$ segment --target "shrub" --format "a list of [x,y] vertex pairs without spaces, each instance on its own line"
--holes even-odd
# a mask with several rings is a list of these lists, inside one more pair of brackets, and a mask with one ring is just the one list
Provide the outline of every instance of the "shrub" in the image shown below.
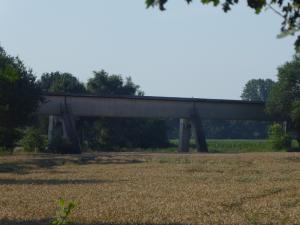
[[1,147],[0,145],[0,156],[3,155],[8,155],[13,153],[12,149],[11,148]]
[[281,125],[277,123],[275,123],[269,127],[269,138],[272,144],[272,148],[277,149],[275,150],[286,149],[291,149],[292,139],[288,134],[285,133]]
[[44,151],[47,145],[47,140],[45,136],[41,134],[41,132],[39,129],[31,127],[32,128],[28,128],[25,130],[25,134],[24,136],[20,142],[23,147],[25,151],[32,152],[32,151],[36,152],[40,151]]
[[64,199],[60,199],[59,202],[59,208],[57,212],[56,218],[52,221],[52,225],[68,225],[72,224],[70,220],[69,221],[69,217],[72,212],[72,210],[78,205],[73,201],[69,202],[66,206],[65,204],[65,200]]

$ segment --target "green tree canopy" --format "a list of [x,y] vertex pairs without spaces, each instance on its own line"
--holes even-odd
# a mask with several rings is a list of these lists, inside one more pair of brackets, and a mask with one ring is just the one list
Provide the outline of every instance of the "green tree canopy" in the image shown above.
[[27,123],[32,113],[37,109],[38,105],[42,99],[41,95],[41,91],[36,82],[36,79],[31,70],[27,69],[19,58],[10,56],[6,53],[4,49],[0,47],[0,145],[4,146],[9,148],[13,146],[16,139],[16,128],[23,126]]
[[246,84],[244,88],[241,96],[242,100],[253,101],[266,101],[270,93],[273,86],[274,86],[275,82],[270,79],[250,79]]
[[298,131],[298,134],[300,134],[300,59],[296,57],[290,62],[288,62],[282,66],[278,68],[278,81],[272,89],[269,97],[267,103],[267,110],[271,115],[282,118],[288,120],[292,122],[292,126]]
[[68,73],[54,72],[50,72],[52,73],[44,73],[41,77],[39,84],[41,88],[44,92],[48,92],[61,93],[59,92],[68,93],[84,93],[86,92],[84,84],[83,84],[75,77],[72,74]]
[[106,72],[103,70],[99,71],[94,71],[94,77],[89,79],[87,84],[87,88],[88,92],[93,94],[110,95],[143,95],[143,92],[139,90],[139,85],[134,84],[132,81],[131,77],[127,77],[125,81],[124,80],[121,75],[110,75]]

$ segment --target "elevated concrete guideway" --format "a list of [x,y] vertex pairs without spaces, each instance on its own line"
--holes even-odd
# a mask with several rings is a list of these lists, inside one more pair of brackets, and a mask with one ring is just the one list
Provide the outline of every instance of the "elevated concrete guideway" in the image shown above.
[[45,95],[45,102],[39,109],[38,114],[47,115],[61,115],[61,107],[66,104],[71,110],[74,116],[101,117],[154,118],[190,118],[195,112],[200,119],[240,120],[258,120],[262,121],[273,120],[264,112],[265,108],[265,104],[262,102],[255,102],[236,100],[220,100],[210,99],[188,98],[159,97],[141,96],[105,96],[83,95],[55,95]]
[[224,100],[210,99],[188,98],[160,97],[142,96],[105,96],[85,95],[63,94],[45,94],[45,101],[40,107],[37,114],[42,115],[49,115],[49,136],[50,142],[54,128],[59,121],[62,125],[62,135],[71,140],[74,144],[78,145],[78,139],[76,135],[74,117],[113,117],[136,118],[180,118],[180,137],[179,150],[185,152],[189,150],[189,142],[191,135],[191,127],[194,132],[198,151],[207,151],[207,146],[201,120],[211,119],[214,120],[247,120],[268,121],[273,120],[265,112],[265,104],[262,102],[255,102],[236,100]]

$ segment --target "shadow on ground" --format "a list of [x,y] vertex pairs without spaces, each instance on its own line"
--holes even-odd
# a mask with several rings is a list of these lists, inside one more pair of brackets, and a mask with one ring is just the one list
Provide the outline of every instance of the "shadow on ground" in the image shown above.
[[71,179],[72,180],[48,179],[43,180],[41,179],[28,179],[24,180],[6,179],[0,179],[0,186],[3,185],[58,185],[75,184],[73,185],[80,184],[97,184],[112,183],[112,181],[108,180],[93,180],[95,179],[90,180],[86,180],[82,179],[78,180],[78,179],[73,180]]
[[107,153],[107,154],[83,155],[68,155],[64,156],[52,155],[40,155],[28,157],[21,160],[16,159],[12,162],[0,162],[0,173],[12,173],[25,174],[29,172],[34,169],[52,169],[58,166],[61,166],[66,164],[71,165],[77,165],[100,164],[104,165],[109,164],[130,164],[143,163],[143,160],[135,159],[130,156],[126,155],[116,155]]
[[[49,225],[51,224],[51,220],[42,220],[36,221],[38,220],[32,221],[33,220],[27,221],[18,221],[3,219],[1,220],[0,218],[0,224],[3,225]],[[101,222],[97,223],[74,223],[74,225],[131,225],[131,223],[116,224],[114,223],[104,223]],[[154,224],[157,225],[183,225],[185,224],[175,223],[167,224]],[[150,223],[134,223],[134,225],[153,225]]]

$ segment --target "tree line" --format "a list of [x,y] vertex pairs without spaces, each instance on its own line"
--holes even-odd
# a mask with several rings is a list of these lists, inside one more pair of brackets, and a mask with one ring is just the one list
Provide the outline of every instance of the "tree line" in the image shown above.
[[[144,95],[143,90],[128,77],[124,79],[121,75],[110,74],[103,70],[93,72],[92,77],[84,84],[71,74],[58,72],[45,73],[37,80],[32,71],[26,68],[21,60],[17,57],[13,57],[7,54],[4,49],[0,47],[0,146],[9,149],[13,148],[24,133],[24,127],[34,127],[46,135],[48,123],[47,118],[37,118],[32,114],[43,100],[42,92],[85,94],[86,93],[104,95]],[[81,145],[88,149],[95,149],[108,150],[124,148],[156,148],[169,146],[169,138],[178,138],[178,120],[173,120],[141,119],[107,118],[83,118],[76,121],[76,125]],[[252,79],[246,84],[241,96],[242,100],[253,101],[265,101],[267,113],[287,122],[290,135],[300,143],[300,60],[297,56],[292,61],[286,63],[278,68],[278,82],[267,79]],[[250,121],[204,121],[203,125],[208,138],[240,138],[245,139],[264,138],[268,136],[269,123],[261,123]],[[31,130],[31,138],[39,135],[36,130]],[[63,148],[59,152],[68,153],[72,152]],[[54,145],[54,151],[59,150],[58,146]],[[57,143],[63,143],[63,140],[58,140]]]

